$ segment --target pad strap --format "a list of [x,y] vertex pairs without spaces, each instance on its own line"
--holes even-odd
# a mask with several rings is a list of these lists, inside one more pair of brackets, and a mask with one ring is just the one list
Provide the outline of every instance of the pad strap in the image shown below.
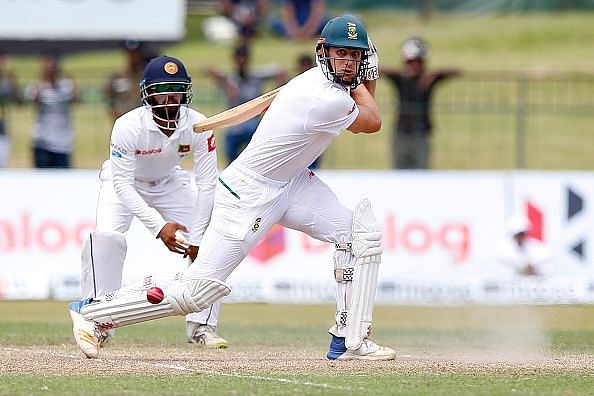
[[349,282],[353,280],[353,277],[355,269],[354,267],[343,267],[339,268],[335,268],[335,271],[334,271],[336,282],[340,283],[345,282]]
[[342,251],[346,251],[351,252],[352,250],[352,243],[348,242],[346,243],[337,243],[339,242],[335,243],[335,250]]

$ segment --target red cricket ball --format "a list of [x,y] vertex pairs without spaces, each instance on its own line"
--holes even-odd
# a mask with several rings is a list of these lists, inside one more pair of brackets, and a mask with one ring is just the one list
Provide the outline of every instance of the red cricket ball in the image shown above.
[[164,297],[164,293],[161,288],[157,287],[152,287],[147,290],[147,299],[150,303],[154,304],[158,304],[162,301]]

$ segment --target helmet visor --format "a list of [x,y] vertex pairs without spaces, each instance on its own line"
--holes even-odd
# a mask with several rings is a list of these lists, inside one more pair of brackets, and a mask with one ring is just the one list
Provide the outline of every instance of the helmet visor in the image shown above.
[[161,93],[187,93],[187,84],[183,83],[156,83],[151,86],[152,93],[160,94]]

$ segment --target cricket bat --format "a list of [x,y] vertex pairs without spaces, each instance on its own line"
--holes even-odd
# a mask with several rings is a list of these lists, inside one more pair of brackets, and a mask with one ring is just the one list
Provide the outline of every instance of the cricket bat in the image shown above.
[[205,119],[193,125],[194,132],[201,133],[218,128],[224,128],[236,125],[246,121],[266,111],[278,93],[282,88],[282,86],[249,101],[237,106]]

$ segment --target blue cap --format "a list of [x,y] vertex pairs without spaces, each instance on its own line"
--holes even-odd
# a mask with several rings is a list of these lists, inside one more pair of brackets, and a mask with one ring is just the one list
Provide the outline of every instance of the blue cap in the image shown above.
[[147,86],[155,83],[166,82],[177,82],[190,83],[191,79],[188,75],[185,67],[181,61],[175,58],[167,56],[160,56],[155,58],[154,58],[149,62],[145,68],[143,76],[143,83]]

